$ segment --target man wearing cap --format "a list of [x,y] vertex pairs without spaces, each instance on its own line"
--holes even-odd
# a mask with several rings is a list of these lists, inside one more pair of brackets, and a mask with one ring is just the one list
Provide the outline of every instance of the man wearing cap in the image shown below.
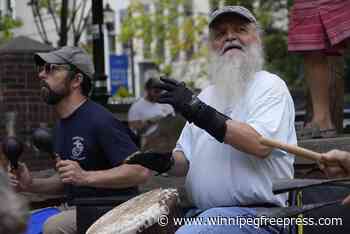
[[[157,102],[170,104],[188,120],[181,134],[176,147],[173,152],[174,165],[168,173],[177,176],[186,176],[186,188],[188,196],[198,210],[195,210],[206,224],[202,225],[184,225],[176,233],[279,233],[284,231],[281,227],[273,227],[268,225],[258,228],[252,224],[240,225],[237,217],[252,218],[256,213],[256,207],[286,206],[287,194],[275,196],[272,193],[272,179],[293,178],[293,156],[283,151],[271,149],[259,143],[259,138],[263,136],[296,145],[296,138],[294,126],[294,107],[293,102],[285,82],[276,75],[263,70],[263,51],[260,32],[256,19],[248,9],[240,6],[226,6],[215,11],[210,15],[209,24],[209,42],[210,54],[209,77],[212,84],[204,90],[196,97],[185,85],[172,79],[162,78],[162,83],[156,86],[166,91]],[[233,218],[235,222],[221,219],[221,224],[225,222],[230,224],[224,225],[208,225],[208,217],[220,217]]]
[[[77,47],[64,47],[48,53],[37,53],[34,58],[38,68],[38,76],[40,80],[41,96],[46,103],[52,105],[60,118],[55,128],[54,141],[54,151],[57,158],[56,168],[57,172],[53,177],[42,179],[33,179],[25,165],[21,164],[16,175],[10,174],[11,184],[19,191],[24,191],[40,193],[56,193],[64,191],[69,201],[73,199],[85,197],[97,197],[123,195],[130,196],[137,194],[137,185],[145,182],[150,175],[149,170],[139,165],[132,165],[122,164],[125,158],[137,150],[128,133],[128,129],[107,110],[88,98],[91,88],[91,83],[94,73],[93,63],[85,51]],[[43,233],[76,233],[76,209],[70,209],[48,219],[45,224]]]
[[[128,114],[128,123],[130,128],[139,136],[143,137],[148,136],[154,133],[158,128],[157,122],[161,119],[170,115],[175,115],[173,108],[168,104],[161,104],[156,102],[161,94],[161,90],[153,87],[154,84],[158,82],[158,78],[151,78],[146,81],[145,86],[145,96],[136,101],[130,108]],[[142,146],[146,144],[144,141],[141,145]]]

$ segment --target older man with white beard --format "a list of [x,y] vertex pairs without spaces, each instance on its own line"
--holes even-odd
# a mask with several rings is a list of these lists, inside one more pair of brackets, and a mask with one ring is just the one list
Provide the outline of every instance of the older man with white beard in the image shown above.
[[[212,84],[203,91],[196,97],[184,84],[171,79],[162,78],[163,83],[157,86],[165,91],[160,98],[158,102],[170,104],[188,120],[182,132],[177,145],[173,152],[174,164],[168,173],[177,176],[186,176],[186,189],[189,197],[199,212],[204,225],[183,225],[177,233],[280,233],[284,231],[281,227],[266,225],[257,229],[255,225],[239,225],[256,214],[256,207],[286,206],[287,194],[275,196],[272,193],[272,179],[293,178],[293,156],[283,151],[271,149],[259,143],[259,138],[263,136],[291,144],[296,144],[296,138],[294,126],[294,105],[286,84],[276,75],[263,70],[263,57],[261,39],[257,22],[249,10],[240,6],[226,6],[212,13],[209,20],[209,27],[210,39],[209,43],[211,59],[209,73]],[[208,217],[214,217],[222,225],[209,225]],[[220,221],[215,217],[221,217]],[[254,224],[258,224],[255,219]]]

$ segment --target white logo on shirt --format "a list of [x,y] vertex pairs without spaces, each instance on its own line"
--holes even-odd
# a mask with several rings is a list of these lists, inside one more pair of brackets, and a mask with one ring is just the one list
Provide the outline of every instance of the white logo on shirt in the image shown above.
[[86,157],[82,156],[81,155],[84,150],[84,146],[83,141],[84,143],[84,138],[77,136],[72,138],[73,142],[73,146],[74,146],[72,149],[72,156],[71,158],[75,160],[84,160],[85,158]]

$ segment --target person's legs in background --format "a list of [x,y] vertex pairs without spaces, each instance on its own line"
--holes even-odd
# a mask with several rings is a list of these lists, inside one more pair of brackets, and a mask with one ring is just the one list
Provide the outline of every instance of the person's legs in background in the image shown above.
[[311,138],[321,138],[336,137],[336,133],[335,124],[333,119],[331,94],[336,90],[331,90],[334,84],[333,75],[333,66],[335,65],[332,56],[340,56],[344,53],[345,45],[349,43],[350,34],[349,25],[350,14],[347,10],[350,5],[350,0],[338,1],[314,1],[312,5],[306,0],[299,0],[294,2],[289,18],[288,41],[288,52],[303,54],[304,59],[305,77],[312,103],[312,119],[304,124],[304,128],[299,136],[304,139]]
[[330,111],[330,70],[327,59],[326,55],[320,52],[310,52],[304,54],[304,62],[305,76],[308,87],[312,100],[313,114],[311,122],[306,124],[306,127],[311,126],[318,126],[322,132],[322,130],[334,129],[334,125],[332,122]]
[[[320,51],[303,52],[304,62],[305,78],[312,101],[312,111],[313,113],[311,121],[305,124],[305,128],[311,130],[308,132],[312,132],[313,137],[322,137],[325,138],[337,136],[335,126],[332,120],[331,109],[331,94],[332,70],[330,60],[334,56],[342,56],[349,45],[350,39],[347,39],[326,50],[326,52]],[[316,131],[316,136],[315,135],[315,129],[319,130],[319,132]]]

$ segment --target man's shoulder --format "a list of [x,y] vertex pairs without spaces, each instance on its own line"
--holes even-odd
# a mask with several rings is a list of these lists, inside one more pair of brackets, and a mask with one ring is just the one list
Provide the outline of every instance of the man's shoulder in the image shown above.
[[289,93],[288,87],[287,86],[284,80],[282,79],[277,75],[264,70],[256,73],[254,80],[252,82],[251,88],[252,92],[257,93],[255,92],[270,93],[276,95],[285,93]]
[[141,109],[146,107],[144,106],[148,106],[149,103],[146,101],[144,97],[142,97],[138,98],[131,106],[130,109]]
[[101,115],[108,114],[106,115],[111,114],[111,112],[103,106],[100,104],[95,102],[95,101],[90,100],[89,99],[87,108],[89,112],[93,112],[95,114],[103,114]]
[[201,91],[198,95],[198,98],[202,100],[202,101],[206,99],[207,99],[207,97],[211,96],[212,92],[214,91],[213,88],[214,90],[214,85],[210,85],[208,86]]
[[257,72],[255,76],[256,80],[259,82],[265,83],[265,84],[285,86],[286,85],[283,79],[281,78],[276,74],[269,72],[265,70],[264,70]]
[[145,102],[145,98],[144,97],[141,97],[137,98],[133,104],[132,105],[132,106],[137,105],[139,105]]
[[106,108],[100,104],[95,102],[91,100],[89,100],[89,101],[86,113],[88,118],[92,121],[97,123],[101,123],[115,119],[115,116]]

